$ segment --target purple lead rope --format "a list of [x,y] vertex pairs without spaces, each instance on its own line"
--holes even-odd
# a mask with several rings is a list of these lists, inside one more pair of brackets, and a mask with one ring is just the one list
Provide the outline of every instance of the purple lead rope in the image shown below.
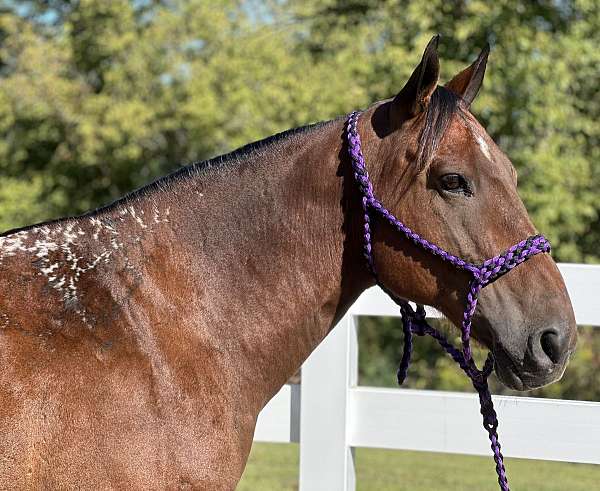
[[[360,112],[353,112],[348,117],[346,127],[346,136],[355,179],[361,194],[364,217],[364,255],[369,269],[378,284],[400,307],[404,336],[404,345],[403,354],[397,374],[399,385],[405,380],[410,362],[414,335],[433,337],[454,360],[470,379],[479,396],[483,425],[489,436],[496,466],[501,491],[509,491],[509,487],[497,432],[498,422],[487,380],[493,369],[493,355],[489,353],[482,370],[478,369],[473,359],[470,343],[472,320],[475,311],[480,290],[534,255],[550,251],[550,245],[546,238],[541,235],[532,236],[516,244],[503,253],[485,261],[480,265],[473,264],[459,258],[421,237],[394,216],[374,195],[372,186],[361,150],[361,142],[357,127]],[[371,222],[372,214],[378,215],[418,246],[428,251],[453,265],[458,269],[469,271],[473,276],[467,296],[461,329],[462,349],[457,349],[438,331],[426,322],[424,306],[418,305],[415,311],[406,300],[397,297],[379,281],[372,252],[372,229]]]

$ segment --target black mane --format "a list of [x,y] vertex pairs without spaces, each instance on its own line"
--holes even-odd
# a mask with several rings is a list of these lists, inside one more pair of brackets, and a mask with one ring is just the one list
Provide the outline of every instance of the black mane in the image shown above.
[[438,86],[431,97],[424,116],[425,120],[423,129],[419,137],[419,145],[416,164],[420,171],[427,167],[454,115],[461,113],[464,109],[459,96],[442,86]]
[[[197,161],[182,167],[139,188],[108,204],[78,215],[50,220],[13,229],[0,233],[0,237],[42,226],[50,225],[82,217],[92,217],[136,200],[156,191],[167,189],[172,185],[185,179],[235,165],[269,148],[273,145],[298,135],[303,135],[336,120],[319,122],[281,132],[263,139],[245,145],[233,151],[207,160]],[[442,138],[453,116],[463,110],[460,98],[451,91],[439,85],[432,95],[424,116],[425,120],[423,128],[419,138],[419,145],[416,164],[420,171],[428,165]]]
[[106,210],[146,195],[154,191],[164,189],[181,180],[205,174],[213,170],[218,170],[236,165],[255,155],[260,153],[278,143],[298,135],[302,135],[325,126],[329,121],[323,121],[287,130],[245,145],[228,153],[206,160],[193,162],[178,169],[162,177],[129,193],[110,204],[96,209],[92,213]]
[[150,183],[130,192],[110,203],[78,215],[54,219],[13,229],[0,233],[0,237],[23,231],[27,231],[37,227],[49,225],[83,217],[93,217],[146,196],[156,191],[167,189],[173,184],[189,178],[234,165],[238,164],[247,158],[263,151],[278,143],[295,136],[304,134],[322,127],[332,121],[323,121],[287,130],[245,145],[228,153],[205,160],[193,162],[157,179]]

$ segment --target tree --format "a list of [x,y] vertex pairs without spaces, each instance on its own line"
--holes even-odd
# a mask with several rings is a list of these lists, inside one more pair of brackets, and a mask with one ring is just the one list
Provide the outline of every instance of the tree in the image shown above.
[[0,91],[0,164],[3,176],[0,187],[0,226],[6,228],[66,214],[79,213],[112,200],[181,165],[218,154],[282,130],[343,112],[349,105],[339,87],[328,83],[326,65],[313,66],[309,55],[300,51],[290,56],[295,47],[289,31],[279,29],[273,22],[251,16],[244,2],[223,2],[220,9],[213,8],[209,2],[142,2],[87,0],[64,2],[28,1],[29,8],[3,13],[0,26],[6,33],[0,48],[0,59],[4,66]]

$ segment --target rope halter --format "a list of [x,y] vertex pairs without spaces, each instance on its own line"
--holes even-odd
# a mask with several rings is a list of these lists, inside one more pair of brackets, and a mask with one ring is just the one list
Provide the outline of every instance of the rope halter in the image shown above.
[[[478,295],[482,289],[534,255],[550,251],[550,245],[547,239],[541,235],[534,235],[514,245],[504,252],[478,265],[471,263],[449,253],[440,247],[421,237],[393,215],[373,194],[373,187],[368,174],[361,148],[361,141],[357,129],[357,124],[360,113],[355,111],[348,116],[346,126],[346,135],[354,176],[362,198],[362,205],[364,217],[363,252],[368,268],[379,286],[399,305],[404,333],[404,343],[403,354],[397,373],[398,383],[402,384],[406,377],[410,362],[414,335],[422,336],[428,335],[434,338],[468,376],[479,395],[480,409],[483,419],[483,425],[488,433],[495,462],[501,491],[509,491],[509,486],[497,433],[498,421],[488,385],[488,378],[493,369],[493,354],[489,353],[482,369],[478,368],[473,358],[470,342],[473,316],[477,305]],[[416,310],[405,300],[396,296],[379,281],[373,258],[371,219],[373,215],[381,217],[395,229],[421,248],[437,256],[460,270],[468,271],[472,276],[467,294],[461,328],[462,349],[456,348],[437,330],[427,323],[423,305],[417,305]]]

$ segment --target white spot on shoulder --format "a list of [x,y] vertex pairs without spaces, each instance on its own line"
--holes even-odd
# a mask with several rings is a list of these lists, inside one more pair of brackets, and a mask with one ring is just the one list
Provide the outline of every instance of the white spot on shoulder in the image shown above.
[[[129,206],[128,210],[130,214],[136,222],[142,229],[146,229],[148,227],[147,226],[142,219],[136,212],[135,208],[133,206]],[[143,210],[142,209],[141,214],[143,214]]]
[[[129,244],[141,242],[144,234],[153,231],[154,224],[169,222],[170,209],[157,206],[147,212],[128,206],[119,211],[117,216],[93,216],[85,219],[65,221],[61,223],[36,227],[0,238],[0,264],[8,257],[24,253],[29,254],[36,260],[32,262],[37,269],[37,274],[45,279],[48,285],[56,291],[67,305],[80,315],[83,321],[87,323],[85,306],[81,303],[83,294],[81,281],[82,277],[102,264],[108,264]],[[0,328],[3,321],[0,317]]]
[[59,265],[58,263],[54,263],[46,267],[41,268],[40,271],[45,275],[49,277],[50,279],[54,277],[50,276],[50,275],[54,270],[58,269]]
[[153,215],[154,223],[159,223],[163,222],[165,223],[169,221],[168,219],[170,212],[170,208],[166,207],[162,212],[155,206],[153,211]]

